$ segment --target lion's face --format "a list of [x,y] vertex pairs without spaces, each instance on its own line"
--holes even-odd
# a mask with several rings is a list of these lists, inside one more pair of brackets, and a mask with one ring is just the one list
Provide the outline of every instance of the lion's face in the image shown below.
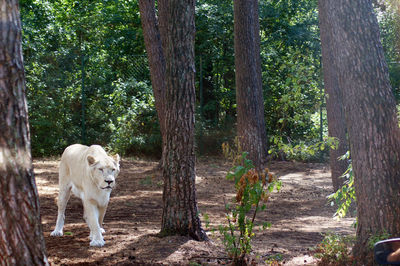
[[87,158],[90,168],[92,179],[99,189],[106,190],[112,190],[116,184],[115,180],[119,173],[119,157],[118,155],[114,158],[108,156],[104,158],[98,159],[90,155]]

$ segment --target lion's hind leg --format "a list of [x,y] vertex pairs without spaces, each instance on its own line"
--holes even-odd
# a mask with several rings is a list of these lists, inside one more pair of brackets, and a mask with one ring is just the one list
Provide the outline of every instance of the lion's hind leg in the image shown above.
[[56,226],[54,230],[51,234],[51,236],[62,236],[63,234],[63,229],[65,218],[65,211],[71,192],[71,184],[65,182],[64,178],[66,173],[65,165],[61,163],[60,167],[59,178],[59,192],[57,204],[58,206],[58,213],[57,217]]

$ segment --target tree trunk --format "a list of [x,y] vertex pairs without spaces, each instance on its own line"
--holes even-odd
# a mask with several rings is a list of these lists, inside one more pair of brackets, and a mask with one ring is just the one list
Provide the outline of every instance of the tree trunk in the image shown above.
[[198,214],[195,184],[194,124],[195,100],[195,79],[194,42],[195,26],[194,21],[195,1],[171,0],[168,4],[168,11],[163,19],[167,19],[166,53],[166,78],[167,82],[166,99],[166,140],[163,173],[164,180],[162,226],[161,235],[188,235],[197,240],[206,240],[207,236],[202,229]]
[[339,87],[338,80],[337,66],[333,64],[335,62],[332,38],[333,38],[333,32],[331,29],[326,12],[335,6],[335,2],[331,1],[319,1],[319,14],[320,34],[322,50],[322,58],[324,78],[324,83],[326,98],[326,104],[328,123],[328,128],[329,136],[335,138],[339,141],[337,149],[330,149],[330,161],[331,175],[334,191],[336,191],[343,185],[343,181],[345,181],[339,177],[348,169],[348,160],[338,160],[338,158],[346,153],[349,149],[346,133],[346,126],[341,91]]
[[45,245],[42,231],[37,190],[35,184],[31,157],[29,129],[25,93],[25,78],[22,58],[21,37],[21,28],[18,1],[8,1],[2,0],[0,15],[1,19],[0,26],[1,38],[0,47],[0,167],[0,265],[48,265],[45,249]]
[[396,105],[389,81],[388,70],[380,41],[378,22],[373,12],[371,0],[336,0],[335,6],[325,12],[327,16],[333,31],[333,43],[336,64],[338,67],[339,86],[343,91],[346,121],[348,130],[353,169],[355,177],[355,188],[357,200],[357,241],[353,249],[354,255],[359,259],[359,263],[368,264],[368,258],[371,258],[371,250],[368,246],[368,241],[371,236],[380,236],[384,231],[394,236],[400,235],[400,206],[397,201],[400,190],[400,131],[396,111]]
[[160,33],[156,17],[155,4],[154,0],[139,0],[140,15],[141,19],[145,44],[149,62],[151,81],[155,100],[155,104],[158,116],[163,144],[163,149],[164,151],[165,137],[165,93],[166,87],[165,80],[165,60]]
[[266,162],[268,151],[264,115],[264,109],[261,72],[260,45],[258,7],[258,0],[234,0],[234,39],[236,78],[237,123],[237,130],[242,149],[248,152],[250,158],[258,169],[262,168]]

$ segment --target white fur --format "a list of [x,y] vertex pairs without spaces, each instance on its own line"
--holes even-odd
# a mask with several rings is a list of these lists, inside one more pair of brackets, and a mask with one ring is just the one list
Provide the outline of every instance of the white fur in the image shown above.
[[65,209],[70,196],[71,190],[75,196],[81,198],[84,209],[84,217],[90,229],[90,246],[104,246],[105,243],[102,235],[105,231],[102,227],[103,220],[112,189],[115,185],[115,179],[119,172],[119,157],[117,154],[115,158],[108,156],[102,147],[98,145],[86,146],[78,144],[74,144],[66,148],[61,158],[59,169],[59,182],[58,213],[56,227],[50,236],[62,236],[65,217]]

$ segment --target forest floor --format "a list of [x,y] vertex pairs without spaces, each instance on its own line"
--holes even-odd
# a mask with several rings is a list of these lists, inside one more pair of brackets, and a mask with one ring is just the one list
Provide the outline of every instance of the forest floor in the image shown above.
[[[105,217],[104,224],[106,245],[101,248],[89,247],[89,230],[83,219],[83,208],[80,200],[73,195],[68,203],[63,237],[50,237],[50,232],[54,229],[57,212],[56,200],[58,192],[58,160],[42,159],[34,161],[34,165],[41,206],[41,215],[49,262],[53,265],[207,265],[230,264],[217,233],[212,234],[206,229],[211,241],[207,242],[197,242],[186,237],[177,236],[161,238],[157,236],[160,228],[162,209],[162,174],[157,168],[158,162],[145,160],[125,159],[121,161],[121,172],[117,180],[117,185],[112,193],[110,203]],[[317,261],[313,256],[312,250],[323,238],[323,233],[332,232],[344,235],[355,234],[351,226],[355,218],[346,218],[338,221],[332,217],[336,209],[327,203],[327,197],[332,191],[329,167],[325,164],[290,162],[271,162],[270,169],[282,182],[281,192],[273,192],[267,205],[267,211],[259,213],[256,220],[271,222],[272,226],[268,229],[255,232],[255,236],[252,243],[254,260],[264,265],[268,259],[277,258],[282,265],[316,265]],[[214,158],[199,158],[197,164],[196,183],[199,212],[208,214],[212,227],[225,223],[224,201],[228,201],[234,197],[234,185],[224,177],[231,165],[222,159]]]

